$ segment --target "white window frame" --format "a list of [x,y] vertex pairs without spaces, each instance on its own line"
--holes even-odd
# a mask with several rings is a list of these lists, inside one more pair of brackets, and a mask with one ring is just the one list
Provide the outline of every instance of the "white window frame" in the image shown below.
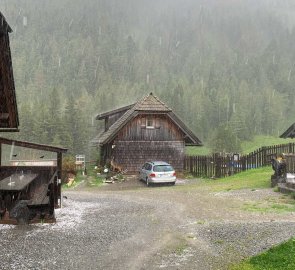
[[[154,119],[151,117],[147,117],[146,120],[146,128],[149,129],[155,129],[155,119]],[[153,124],[149,125],[149,123],[150,122]]]

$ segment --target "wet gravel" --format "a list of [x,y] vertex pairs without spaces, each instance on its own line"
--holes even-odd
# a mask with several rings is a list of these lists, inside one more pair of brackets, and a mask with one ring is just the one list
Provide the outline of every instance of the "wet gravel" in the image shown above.
[[228,266],[248,257],[258,254],[265,251],[271,247],[286,241],[295,235],[295,222],[246,222],[238,223],[211,222],[207,224],[189,224],[187,238],[190,245],[184,247],[182,253],[174,252],[166,255],[161,254],[153,266],[154,268],[169,269],[196,269],[200,270],[215,269],[228,269]]
[[64,208],[58,211],[57,216],[57,223],[52,225],[50,224],[22,226],[16,226],[0,225],[0,244],[1,248],[0,257],[0,269],[112,269],[120,269],[124,265],[124,261],[115,261],[116,254],[110,254],[110,248],[115,243],[119,243],[132,236],[149,225],[149,214],[153,208],[145,205],[120,199],[102,197],[104,198],[95,197],[88,194],[85,196],[75,196],[75,200],[68,199],[65,203]]
[[117,191],[115,185],[94,191],[80,190],[69,191],[65,194],[68,198],[64,203],[64,207],[57,211],[57,223],[19,226],[0,225],[0,269],[118,269],[122,270],[137,269],[145,270],[162,269],[196,269],[200,270],[215,269],[227,269],[229,264],[237,262],[246,257],[257,254],[290,238],[295,235],[295,213],[281,213],[277,215],[273,213],[258,214],[242,211],[240,207],[244,200],[256,202],[266,199],[270,196],[279,196],[270,189],[254,191],[244,190],[227,193],[211,193],[203,190],[177,189],[177,187],[158,187],[148,188],[141,183],[136,182],[134,190],[131,182],[117,186]]

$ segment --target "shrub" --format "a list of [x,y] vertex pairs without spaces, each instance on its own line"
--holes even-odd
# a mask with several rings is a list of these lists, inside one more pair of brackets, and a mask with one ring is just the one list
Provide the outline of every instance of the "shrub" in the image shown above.
[[62,180],[64,181],[68,174],[71,174],[76,175],[77,171],[76,170],[75,158],[72,156],[67,156],[63,158],[62,165]]

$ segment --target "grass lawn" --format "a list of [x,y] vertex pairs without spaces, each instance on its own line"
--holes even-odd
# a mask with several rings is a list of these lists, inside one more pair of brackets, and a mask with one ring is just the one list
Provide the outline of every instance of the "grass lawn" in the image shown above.
[[103,178],[101,176],[97,175],[97,170],[94,169],[95,166],[94,165],[91,165],[87,166],[87,185],[91,187],[98,187],[102,185],[103,183]]
[[295,140],[289,139],[284,139],[270,136],[258,135],[260,136],[255,136],[253,141],[246,141],[242,142],[242,148],[243,154],[247,154],[263,146],[269,146],[281,144],[294,143],[295,141]]
[[270,182],[271,176],[273,173],[272,167],[266,167],[245,171],[229,177],[219,179],[211,180],[204,180],[207,185],[214,191],[227,191],[232,190],[243,189],[248,188],[246,189],[266,188],[270,187]]
[[[289,139],[284,139],[276,137],[271,136],[259,135],[260,136],[255,136],[253,140],[251,141],[246,141],[242,142],[242,154],[247,154],[254,151],[263,146],[268,146],[280,144],[286,144],[291,142],[295,142],[295,140]],[[186,147],[186,154],[189,155],[210,155],[210,150],[206,145],[200,147],[194,146],[190,146]]]
[[295,237],[286,242],[270,249],[264,253],[253,257],[237,265],[232,266],[229,270],[291,270],[295,269]]
[[209,148],[205,146],[187,146],[185,149],[186,154],[191,156],[198,155],[210,155],[211,153]]

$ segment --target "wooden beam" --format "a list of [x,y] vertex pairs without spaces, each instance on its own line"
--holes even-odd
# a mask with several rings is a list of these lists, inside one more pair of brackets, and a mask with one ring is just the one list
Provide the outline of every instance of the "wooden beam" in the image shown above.
[[47,151],[52,152],[63,153],[67,152],[67,149],[48,145],[32,143],[28,142],[22,141],[13,140],[1,137],[0,138],[0,143],[9,145],[13,145],[22,147],[34,149]]
[[0,132],[19,132],[19,129],[17,128],[1,128],[0,126]]
[[60,208],[61,206],[61,188],[62,170],[62,153],[58,152],[60,153],[57,153],[57,178],[55,183],[54,184],[56,189],[55,196],[55,206],[56,208]]
[[2,145],[0,142],[0,168],[2,165]]

